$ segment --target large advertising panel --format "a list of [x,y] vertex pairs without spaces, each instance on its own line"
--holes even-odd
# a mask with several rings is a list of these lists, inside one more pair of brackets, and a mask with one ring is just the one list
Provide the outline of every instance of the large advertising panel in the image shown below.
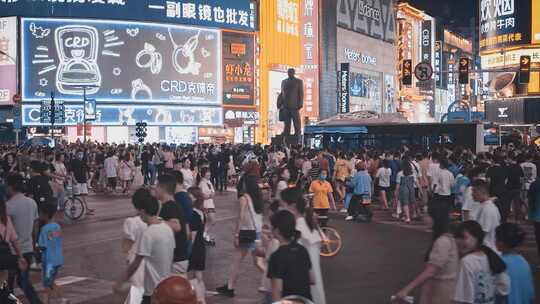
[[[133,126],[140,121],[146,121],[148,125],[185,126],[220,126],[223,122],[223,116],[222,109],[218,107],[204,107],[172,106],[106,105],[96,105],[95,119],[92,123],[93,125],[120,126]],[[65,122],[57,125],[73,125],[82,124],[84,119],[83,104],[65,104]],[[33,126],[44,125],[40,120],[40,104],[23,104],[22,108],[23,124]]]
[[395,5],[395,0],[374,0],[370,1],[360,0],[337,0],[337,22],[338,26],[370,36],[379,39],[392,43],[396,40],[396,32],[395,25],[396,19],[394,7]]
[[96,99],[98,103],[110,102],[121,103],[179,103],[193,105],[219,105],[221,98],[221,50],[220,33],[216,30],[177,26],[110,21],[59,19],[22,19],[22,92],[24,101],[39,101],[54,91],[57,98],[66,101],[80,101],[85,87],[87,97]]
[[12,104],[12,97],[16,94],[17,84],[17,21],[16,17],[9,17],[5,18],[0,18],[0,105],[8,105]]
[[480,0],[480,23],[479,25],[480,51],[485,51],[498,48],[531,43],[532,14],[539,15],[532,10],[532,3],[539,0]]
[[254,86],[255,79],[254,40],[252,34],[245,34],[237,32],[223,32],[222,40],[223,44],[223,106],[238,106],[255,107]]
[[300,9],[301,15],[302,34],[301,38],[302,44],[302,77],[304,85],[304,107],[302,110],[302,115],[314,119],[319,119],[319,0],[302,0]]
[[229,0],[225,1],[215,0],[184,0],[180,1],[160,0],[39,0],[0,0],[0,14],[4,16],[49,17],[71,17],[147,21],[162,23],[173,23],[251,31],[255,31],[257,26],[257,5],[251,0]]

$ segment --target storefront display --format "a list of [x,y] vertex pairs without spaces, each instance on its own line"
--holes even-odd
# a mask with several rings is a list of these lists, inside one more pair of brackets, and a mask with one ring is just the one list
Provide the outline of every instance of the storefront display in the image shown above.
[[395,2],[392,0],[376,0],[372,1],[356,0],[337,0],[337,22],[338,26],[347,29],[367,35],[388,42],[393,43],[396,37],[395,28],[395,13],[393,9]]
[[223,32],[222,40],[223,44],[223,106],[230,106],[255,107],[255,94],[254,90],[255,78],[255,52],[254,39],[253,35],[235,32]]

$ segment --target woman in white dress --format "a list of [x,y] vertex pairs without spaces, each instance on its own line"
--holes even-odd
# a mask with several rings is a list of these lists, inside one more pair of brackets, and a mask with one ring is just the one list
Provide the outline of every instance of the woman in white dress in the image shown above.
[[197,179],[197,185],[201,190],[205,199],[203,205],[206,217],[207,217],[207,222],[205,226],[205,230],[204,237],[205,241],[210,242],[214,242],[214,240],[211,236],[210,233],[216,222],[216,218],[215,213],[216,213],[214,201],[215,191],[214,187],[210,180],[211,173],[209,167],[204,167],[200,169],[200,173]]
[[296,228],[301,234],[298,243],[305,247],[309,254],[315,279],[315,284],[311,286],[311,293],[314,304],[325,304],[326,302],[323,279],[320,264],[320,249],[322,240],[317,226],[313,220],[313,211],[306,209],[306,202],[303,198],[300,190],[296,188],[289,188],[281,191],[281,205],[292,213],[296,218]]

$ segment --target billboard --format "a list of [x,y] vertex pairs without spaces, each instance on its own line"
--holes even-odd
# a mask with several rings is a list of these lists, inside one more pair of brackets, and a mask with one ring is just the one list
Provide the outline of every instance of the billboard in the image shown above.
[[432,47],[433,49],[432,38],[433,34],[432,33],[432,21],[430,20],[426,20],[422,21],[421,44],[421,62],[426,62],[431,64],[432,62]]
[[532,10],[532,4],[539,0],[480,0],[479,12],[480,16],[479,31],[480,47],[480,51],[484,51],[517,45],[529,44],[531,41],[532,14],[539,14]]
[[319,0],[302,0],[300,9],[301,15],[301,19],[302,33],[301,37],[302,49],[302,76],[305,94],[304,107],[302,110],[302,116],[319,119],[319,31]]
[[350,112],[350,92],[349,88],[350,84],[349,85],[350,79],[350,63],[340,63],[340,69],[338,72],[338,94],[337,111],[339,114],[346,113]]
[[[140,121],[145,121],[149,125],[159,126],[163,125],[170,126],[221,126],[223,123],[223,116],[222,109],[218,107],[202,107],[176,106],[120,105],[106,105],[96,104],[95,119],[92,123],[93,125],[116,126],[133,126]],[[84,108],[82,103],[78,104],[65,104],[65,113],[64,122],[56,125],[73,125],[82,124],[84,119]],[[33,126],[46,125],[40,122],[40,104],[23,104],[22,109],[22,121],[24,126]]]
[[24,101],[39,101],[54,91],[57,98],[66,101],[82,101],[83,87],[86,87],[86,95],[100,103],[112,102],[117,103],[177,103],[193,105],[219,105],[221,98],[221,48],[220,33],[216,30],[179,26],[110,21],[59,19],[22,19],[21,29],[22,43],[22,92]]
[[8,17],[6,18],[0,18],[0,105],[11,105],[13,96],[17,93],[17,17]]
[[254,39],[252,35],[235,32],[223,32],[222,40],[223,46],[223,103],[225,105],[255,107],[254,98],[255,64],[254,57]]
[[370,1],[360,0],[337,0],[337,25],[341,27],[392,43],[396,40],[396,30],[395,25],[396,21],[395,10],[394,8],[395,4],[394,0],[374,0]]
[[1,1],[0,3],[0,13],[4,16],[45,17],[66,17],[89,18],[145,21],[161,23],[172,23],[250,31],[255,31],[257,26],[257,4],[249,0],[229,0],[225,1],[215,0],[188,0],[184,1],[154,0],[25,0]]

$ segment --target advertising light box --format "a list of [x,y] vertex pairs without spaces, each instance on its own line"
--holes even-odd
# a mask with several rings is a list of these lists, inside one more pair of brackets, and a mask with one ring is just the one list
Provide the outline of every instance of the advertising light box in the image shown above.
[[[148,125],[163,126],[221,126],[223,123],[223,113],[221,108],[217,107],[198,107],[176,106],[142,106],[96,105],[95,120],[91,123],[94,125],[117,126],[133,126],[140,121],[145,121]],[[73,125],[82,124],[84,119],[83,104],[65,104],[65,122],[57,125]],[[40,104],[24,104],[22,108],[23,121],[23,125],[28,126],[33,126],[46,125],[40,122]]]
[[218,30],[171,25],[149,24],[113,21],[58,19],[22,19],[21,27],[22,43],[22,92],[24,102],[37,102],[47,97],[54,90],[56,98],[67,102],[74,101],[81,102],[85,87],[87,98],[95,99],[98,104],[113,103],[146,104],[150,103],[196,105],[221,105],[221,38]]
[[257,23],[257,4],[249,0],[181,0],[65,0],[0,0],[0,16],[44,17],[91,18],[123,20],[146,21],[161,23],[171,23],[249,31],[255,31]]
[[17,82],[17,21],[16,17],[9,17],[5,18],[0,18],[0,95],[0,105],[11,105],[13,96],[16,94]]

